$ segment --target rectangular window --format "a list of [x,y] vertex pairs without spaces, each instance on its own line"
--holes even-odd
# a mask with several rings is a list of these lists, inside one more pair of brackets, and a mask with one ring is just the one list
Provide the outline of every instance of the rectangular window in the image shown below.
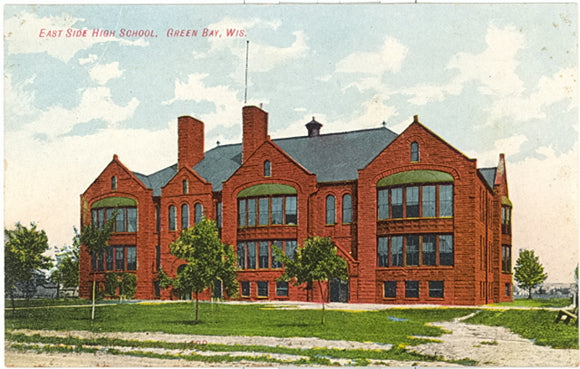
[[285,212],[285,224],[289,225],[293,225],[297,224],[297,198],[294,196],[288,196],[290,197],[286,197]]
[[281,197],[276,197],[272,198],[272,224],[275,225],[281,225],[283,222],[283,198]]
[[156,248],[156,268],[157,270],[161,269],[161,249],[160,245],[157,245]]
[[247,244],[239,242],[237,246],[238,266],[239,269],[245,269],[246,267],[246,257],[245,253],[246,249],[246,245]]
[[243,281],[239,283],[241,284],[241,286],[240,291],[241,289],[241,295],[245,297],[251,296],[250,295],[250,282],[248,281]]
[[435,217],[436,213],[436,186],[422,186],[422,217]]
[[439,235],[439,249],[440,265],[451,266],[455,265],[454,264],[453,235]]
[[125,222],[126,214],[126,210],[128,209],[122,208],[118,210],[118,214],[117,212],[115,231],[118,232],[126,232]]
[[269,223],[269,198],[259,198],[258,202],[259,204],[259,225],[268,225]]
[[273,269],[281,269],[282,267],[282,263],[275,255],[274,249],[275,247],[282,251],[283,249],[282,241],[273,241],[271,245],[271,256],[272,262],[271,264]]
[[349,194],[345,194],[342,198],[342,222],[346,224],[352,222],[352,198]]
[[289,240],[291,241],[285,241],[285,255],[289,258],[293,260],[295,256],[297,245],[297,241],[293,240]]
[[415,235],[410,235],[406,237],[406,266],[419,266],[419,236]]
[[175,231],[176,229],[176,207],[172,205],[172,206],[169,207],[169,230],[171,231]]
[[506,283],[505,286],[505,296],[511,296],[511,285],[510,283]]
[[419,217],[419,187],[415,186],[406,188],[406,217],[409,218]]
[[115,247],[115,269],[118,270],[124,270],[125,266],[124,253],[124,248],[122,247]]
[[453,185],[441,185],[439,188],[440,193],[439,194],[439,216],[444,217],[449,217],[453,216]]
[[238,217],[239,227],[245,227],[246,225],[246,205],[247,203],[245,199],[238,201]]
[[100,253],[98,254],[97,255],[97,270],[99,271],[103,271],[104,269],[104,260],[103,255],[104,254]]
[[114,258],[113,254],[114,250],[113,247],[109,246],[106,249],[106,269],[110,271],[114,270]]
[[263,241],[259,242],[259,268],[263,269],[267,269],[269,266],[269,242],[267,241]]
[[402,188],[393,188],[391,191],[391,199],[392,207],[391,212],[392,214],[392,218],[402,218],[403,216],[403,192]]
[[216,223],[217,227],[221,229],[222,227],[222,220],[223,206],[222,202],[218,202],[216,208]]
[[161,220],[160,207],[158,206],[155,207],[156,232],[159,233],[161,229]]
[[258,283],[257,281],[257,289],[258,297],[268,297],[268,282],[263,281],[259,281]]
[[380,220],[389,218],[389,190],[387,189],[382,189],[378,191],[378,219]]
[[395,236],[391,238],[391,260],[392,266],[403,266],[403,237],[401,236]]
[[248,199],[247,202],[248,209],[247,212],[248,216],[247,225],[250,226],[256,226],[256,200],[254,199]]
[[405,297],[408,298],[418,298],[419,296],[419,281],[405,281]]
[[384,297],[387,298],[396,298],[396,292],[397,282],[395,281],[385,281],[384,284]]
[[137,270],[136,248],[137,247],[131,246],[129,247],[127,247],[127,270]]
[[389,266],[388,255],[388,238],[386,237],[379,237],[378,240],[378,248],[377,252],[378,266],[381,267],[387,267]]
[[276,295],[279,296],[288,296],[288,282],[282,281],[277,281],[276,284]]
[[128,222],[128,227],[127,231],[130,232],[137,232],[137,209],[135,208],[127,208]]
[[247,263],[248,269],[256,269],[256,243],[254,242],[248,242],[247,245],[248,261]]
[[429,297],[432,298],[443,298],[444,296],[444,282],[442,281],[430,281],[428,282],[429,288]]
[[431,266],[436,266],[436,237],[433,235],[423,235],[422,238],[422,257],[423,255],[422,265]]
[[502,245],[502,272],[509,273],[511,273],[511,246],[507,245]]

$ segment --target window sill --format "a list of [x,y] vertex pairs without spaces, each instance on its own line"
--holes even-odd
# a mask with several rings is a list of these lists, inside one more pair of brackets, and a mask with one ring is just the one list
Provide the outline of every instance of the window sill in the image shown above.
[[265,300],[269,298],[268,296],[257,296],[258,300],[259,299]]

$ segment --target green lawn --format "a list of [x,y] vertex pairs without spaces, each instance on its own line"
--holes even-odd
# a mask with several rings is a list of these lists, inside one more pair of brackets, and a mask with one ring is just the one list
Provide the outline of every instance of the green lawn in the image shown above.
[[[327,311],[326,325],[320,325],[320,310],[281,310],[265,309],[260,305],[233,305],[200,303],[200,324],[193,324],[194,308],[193,303],[172,303],[167,304],[123,304],[97,307],[95,323],[90,322],[90,307],[48,307],[44,309],[25,309],[14,312],[7,310],[5,316],[5,326],[7,330],[19,328],[69,330],[114,331],[160,331],[170,333],[221,335],[276,336],[280,337],[311,336],[327,339],[363,341],[409,345],[420,344],[426,340],[412,339],[412,335],[437,337],[444,333],[441,329],[424,325],[425,323],[451,319],[469,314],[472,309],[394,309],[387,311],[354,312],[338,311]],[[408,321],[392,321],[389,317],[408,319]]]
[[[75,305],[82,305],[91,304],[93,301],[86,299],[69,298],[65,299],[16,299],[14,304],[16,308],[23,307],[34,307],[48,306]],[[5,309],[12,308],[12,301],[9,299],[4,299],[4,305]],[[97,303],[103,303],[102,302]]]
[[508,328],[513,332],[520,335],[525,338],[533,340],[535,344],[557,348],[571,348],[578,349],[578,327],[577,323],[568,325],[561,323],[556,324],[554,321],[558,314],[556,311],[540,310],[504,310],[502,311],[482,311],[473,317],[469,318],[464,322],[475,324],[483,324],[493,326],[503,326]]
[[490,304],[493,306],[510,306],[533,307],[537,307],[548,308],[553,307],[558,308],[570,306],[572,302],[570,298],[561,298],[539,299],[531,299],[524,298],[520,299],[516,299],[512,302],[506,302]]

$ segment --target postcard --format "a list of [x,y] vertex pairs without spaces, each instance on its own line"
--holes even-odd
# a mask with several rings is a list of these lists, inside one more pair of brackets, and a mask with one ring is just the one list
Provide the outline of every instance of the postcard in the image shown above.
[[576,3],[553,3],[149,4],[4,5],[4,93],[5,365],[14,367],[177,366],[379,366],[578,367],[578,11]]

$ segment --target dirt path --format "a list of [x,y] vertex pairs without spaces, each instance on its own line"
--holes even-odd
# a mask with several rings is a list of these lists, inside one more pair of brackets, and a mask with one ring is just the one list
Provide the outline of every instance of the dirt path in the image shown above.
[[478,366],[537,367],[578,367],[580,363],[580,350],[554,349],[544,346],[535,345],[529,340],[523,338],[504,327],[494,327],[483,325],[465,324],[462,320],[466,319],[472,315],[449,322],[439,322],[429,324],[442,328],[451,333],[445,334],[438,338],[443,343],[432,343],[424,344],[410,348],[418,353],[432,355],[440,355],[449,359],[456,359],[469,358],[478,362]]

